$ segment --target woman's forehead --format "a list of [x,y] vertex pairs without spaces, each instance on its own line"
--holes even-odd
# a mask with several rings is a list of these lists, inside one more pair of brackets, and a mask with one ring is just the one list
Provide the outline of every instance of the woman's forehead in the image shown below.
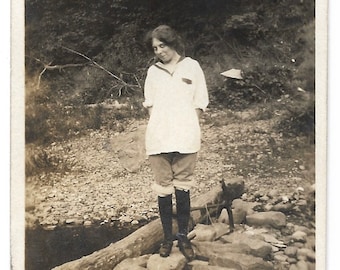
[[152,46],[158,46],[162,44],[163,44],[165,43],[161,41],[156,38],[152,38]]

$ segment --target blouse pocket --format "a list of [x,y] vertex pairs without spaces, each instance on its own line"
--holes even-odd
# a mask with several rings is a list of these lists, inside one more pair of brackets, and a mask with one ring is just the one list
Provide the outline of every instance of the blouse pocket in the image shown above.
[[192,80],[187,78],[182,77],[182,81],[187,84],[190,85],[192,84]]

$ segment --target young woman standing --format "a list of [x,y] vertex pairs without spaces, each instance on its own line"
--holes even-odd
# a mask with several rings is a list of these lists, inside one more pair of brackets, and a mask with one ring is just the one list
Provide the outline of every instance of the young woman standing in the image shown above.
[[147,44],[153,51],[158,61],[148,69],[144,90],[145,100],[143,104],[148,110],[150,116],[146,132],[146,150],[155,180],[153,190],[157,193],[159,209],[164,235],[164,240],[160,249],[160,256],[165,257],[170,255],[173,243],[172,226],[172,194],[175,194],[178,228],[177,240],[179,248],[186,258],[191,261],[194,257],[194,252],[187,237],[190,214],[190,189],[194,184],[193,175],[197,157],[201,142],[199,119],[201,112],[205,110],[208,104],[208,93],[204,74],[198,62],[192,58],[184,56],[182,42],[177,33],[170,26],[162,25],[147,34]]

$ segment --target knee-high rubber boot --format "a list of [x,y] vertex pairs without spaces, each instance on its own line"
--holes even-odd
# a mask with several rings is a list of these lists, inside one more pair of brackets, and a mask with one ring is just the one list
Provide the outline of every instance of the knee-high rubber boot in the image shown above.
[[159,251],[161,257],[167,257],[169,256],[171,251],[173,238],[172,233],[172,195],[168,195],[164,197],[158,197],[158,201],[160,217],[162,225],[164,236],[164,240]]
[[168,195],[164,197],[158,197],[159,212],[163,229],[164,237],[165,240],[169,240],[172,241],[172,195]]
[[189,221],[190,217],[190,195],[189,191],[179,190],[175,190],[176,200],[177,219],[178,225],[178,232],[177,236],[178,242],[178,246],[180,250],[186,258],[187,260],[191,261],[195,256],[195,254],[193,250],[190,242],[187,237]]
[[190,195],[189,191],[179,190],[175,189],[176,201],[176,206],[177,216],[178,228],[179,234],[187,235],[188,231],[188,227],[190,216]]

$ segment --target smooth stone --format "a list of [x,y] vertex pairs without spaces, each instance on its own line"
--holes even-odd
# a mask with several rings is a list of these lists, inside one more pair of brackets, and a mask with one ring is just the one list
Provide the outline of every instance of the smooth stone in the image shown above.
[[147,269],[145,268],[147,265],[148,259],[149,259],[151,255],[149,253],[148,255],[144,255],[139,257],[133,258],[128,258],[119,263],[114,269],[117,270],[138,270]]
[[294,232],[292,236],[291,235],[292,240],[297,241],[295,242],[300,242],[305,243],[307,239],[307,233],[302,231],[298,231]]
[[150,270],[161,270],[159,269],[166,270],[183,270],[185,266],[187,261],[185,257],[183,255],[177,248],[173,248],[171,253],[170,256],[166,257],[162,257],[158,254],[151,255],[148,261],[147,262],[147,269]]
[[87,220],[85,221],[84,222],[84,226],[88,227],[92,225],[92,222],[88,220]]
[[298,270],[309,270],[308,263],[305,261],[301,260],[299,261],[298,261],[296,265]]
[[290,257],[295,257],[297,253],[298,248],[293,246],[288,246],[284,251],[285,254]]
[[251,215],[247,215],[246,218],[246,222],[248,225],[255,226],[270,226],[274,228],[279,228],[277,229],[284,227],[286,224],[286,216],[281,212],[274,211],[270,211],[268,212],[259,212]]

